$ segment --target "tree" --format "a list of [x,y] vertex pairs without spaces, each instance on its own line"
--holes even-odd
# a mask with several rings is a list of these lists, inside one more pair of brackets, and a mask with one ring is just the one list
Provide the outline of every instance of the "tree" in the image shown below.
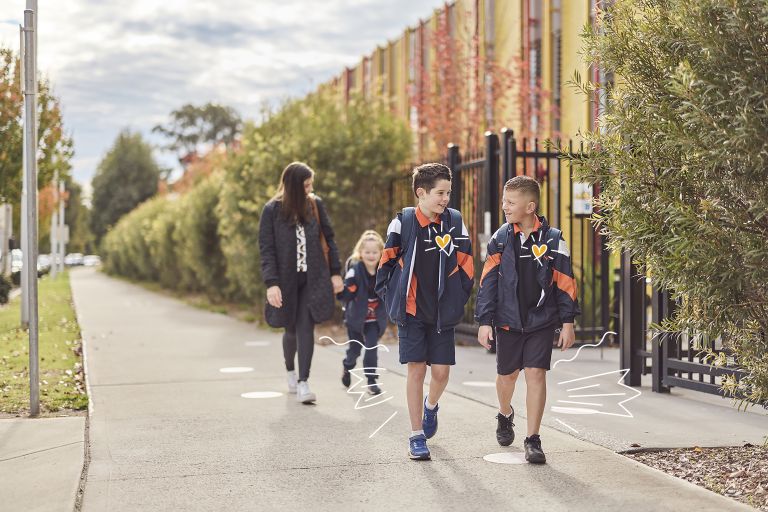
[[153,128],[153,132],[162,134],[170,140],[165,149],[175,152],[180,163],[184,166],[194,161],[204,151],[202,147],[206,145],[214,147],[220,144],[231,147],[243,126],[240,116],[233,108],[208,102],[201,106],[187,104],[170,113],[171,121],[166,125],[157,125]]
[[[22,127],[23,109],[23,99],[20,88],[20,71],[19,58],[9,49],[0,47],[0,202],[7,202],[13,204],[14,232],[19,233],[22,178],[23,131]],[[71,137],[65,134],[63,127],[63,119],[58,98],[53,94],[50,83],[46,80],[40,80],[38,84],[38,189],[42,192],[52,180],[56,170],[62,178],[67,176],[71,168],[70,162],[73,156],[73,143]]]
[[160,170],[152,155],[152,150],[139,133],[132,133],[126,129],[119,134],[114,144],[100,163],[92,183],[93,189],[91,220],[90,225],[97,244],[105,233],[124,215],[149,198],[156,194]]
[[258,265],[258,236],[259,216],[264,205],[276,191],[283,168],[294,160],[304,161],[317,172],[314,188],[324,200],[332,220],[341,254],[350,254],[354,243],[365,229],[377,229],[382,233],[393,214],[389,204],[389,183],[410,155],[411,135],[406,125],[391,114],[383,102],[367,101],[354,95],[347,105],[329,94],[317,93],[300,100],[285,102],[277,112],[264,112],[265,121],[259,126],[248,125],[244,133],[242,147],[226,164],[217,212],[220,219],[221,248],[226,259],[228,280],[243,298],[261,297],[263,292]]
[[82,187],[76,182],[69,177],[65,181],[67,200],[65,212],[65,222],[69,227],[69,234],[68,251],[73,252],[88,253],[93,252],[93,236],[90,229],[90,209],[82,203]]
[[[732,378],[725,379],[724,390],[757,403],[768,403],[768,136],[768,3],[756,0],[617,0],[607,12],[600,13],[598,27],[584,29],[585,50],[591,61],[620,77],[616,87],[575,81],[587,94],[602,88],[609,98],[607,110],[599,120],[599,130],[585,134],[590,152],[587,156],[567,155],[580,169],[579,176],[600,184],[597,222],[608,235],[611,250],[627,250],[659,287],[670,291],[679,305],[674,317],[659,327],[665,331],[686,332],[697,339],[722,337],[748,375],[739,384]],[[725,356],[710,354],[713,364],[724,364]]]
[[475,151],[482,148],[485,130],[495,130],[514,124],[515,119],[494,118],[494,112],[504,112],[510,103],[517,107],[513,116],[523,120],[518,137],[539,137],[545,134],[557,137],[548,122],[540,122],[532,130],[529,120],[535,117],[546,120],[559,117],[559,113],[549,100],[551,94],[542,86],[540,78],[532,82],[529,59],[518,56],[505,63],[498,62],[493,53],[493,48],[480,40],[481,12],[476,1],[461,17],[456,12],[461,3],[447,4],[435,14],[434,24],[421,23],[416,32],[416,46],[414,63],[415,75],[409,86],[409,97],[416,110],[419,132],[428,134],[431,145],[420,158],[427,158],[437,150],[442,154],[448,143],[459,144],[463,151]]

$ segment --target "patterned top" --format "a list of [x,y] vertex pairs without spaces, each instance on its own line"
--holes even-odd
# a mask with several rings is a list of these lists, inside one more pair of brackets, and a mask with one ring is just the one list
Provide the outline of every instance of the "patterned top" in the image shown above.
[[297,272],[307,272],[307,262],[306,239],[305,231],[304,227],[301,223],[297,223],[296,226],[297,248]]

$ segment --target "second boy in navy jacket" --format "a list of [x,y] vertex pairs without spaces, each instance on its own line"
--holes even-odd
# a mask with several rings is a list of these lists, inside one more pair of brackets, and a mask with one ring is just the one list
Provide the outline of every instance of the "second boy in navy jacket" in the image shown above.
[[478,342],[487,348],[495,327],[497,367],[496,384],[499,408],[496,436],[500,445],[509,446],[514,440],[514,411],[510,404],[519,372],[524,369],[527,389],[526,398],[528,437],[524,441],[526,461],[544,464],[546,458],[542,449],[539,431],[546,401],[546,373],[550,367],[554,339],[559,330],[559,345],[565,350],[575,342],[574,318],[580,314],[577,298],[577,289],[567,245],[559,229],[549,226],[545,217],[536,215],[540,199],[540,187],[534,178],[518,175],[505,184],[502,202],[506,222],[490,239],[477,297],[475,317],[479,323]]

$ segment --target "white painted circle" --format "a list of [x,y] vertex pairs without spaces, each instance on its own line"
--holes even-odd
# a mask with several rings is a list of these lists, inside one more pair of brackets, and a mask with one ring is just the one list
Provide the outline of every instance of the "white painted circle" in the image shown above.
[[251,367],[226,367],[219,370],[222,373],[245,373],[254,371],[255,370]]
[[262,347],[269,346],[271,342],[267,341],[249,341],[244,343],[245,346],[252,347]]
[[258,391],[254,392],[249,392],[241,394],[241,397],[246,398],[252,399],[267,398],[274,398],[279,397],[283,395],[283,393],[271,391]]
[[494,463],[503,464],[527,464],[524,453],[520,452],[501,452],[487,455],[483,457],[485,461]]
[[466,381],[462,383],[462,384],[466,386],[475,387],[495,387],[497,383],[490,381]]

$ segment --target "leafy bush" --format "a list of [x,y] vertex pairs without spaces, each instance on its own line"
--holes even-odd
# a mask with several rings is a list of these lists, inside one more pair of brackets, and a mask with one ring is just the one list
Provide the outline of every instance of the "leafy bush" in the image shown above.
[[[627,249],[637,263],[645,267],[657,286],[671,291],[680,304],[675,316],[661,327],[666,330],[684,332],[713,339],[722,336],[748,375],[740,384],[729,377],[722,386],[728,392],[756,403],[768,403],[768,186],[768,37],[768,3],[755,0],[618,0],[600,17],[599,30],[585,29],[586,52],[591,60],[617,76],[617,86],[604,88],[609,98],[607,111],[600,119],[601,130],[584,135],[592,151],[587,158],[569,155],[582,168],[581,177],[600,184],[598,222],[609,232],[611,250]],[[583,83],[585,93],[601,88],[598,84]],[[722,364],[725,358],[714,358],[715,364]]]

